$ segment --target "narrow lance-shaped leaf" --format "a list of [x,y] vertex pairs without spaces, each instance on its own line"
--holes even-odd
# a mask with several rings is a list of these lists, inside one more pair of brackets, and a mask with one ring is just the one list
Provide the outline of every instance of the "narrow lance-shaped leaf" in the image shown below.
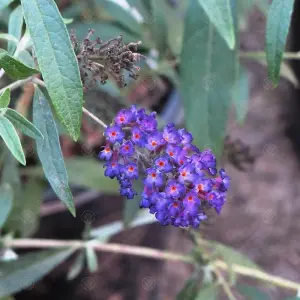
[[3,68],[8,76],[12,79],[16,79],[16,80],[20,79],[24,79],[32,75],[39,73],[39,71],[35,69],[29,67],[25,65],[21,62],[15,58],[9,55],[7,51],[0,49],[0,68]]
[[266,51],[268,66],[268,73],[270,78],[276,86],[277,82],[278,83],[280,71],[280,67],[283,55],[285,49],[286,41],[289,30],[292,12],[293,12],[294,0],[273,0],[268,14],[267,24],[266,31]]
[[234,82],[234,63],[235,59],[234,52],[230,50],[222,38],[214,28],[213,24],[209,20],[203,9],[197,1],[191,1],[185,19],[185,26],[183,48],[181,56],[181,86],[184,108],[185,120],[187,128],[193,134],[195,144],[202,150],[205,148],[211,148],[218,158],[222,150],[229,107],[231,101],[232,89]]
[[[8,33],[15,37],[18,40],[20,40],[22,32],[23,22],[23,14],[22,7],[19,5],[14,9],[10,15],[8,27]],[[13,55],[16,48],[16,47],[15,43],[9,41],[8,44],[8,52],[12,55]]]
[[199,280],[200,279],[193,275],[185,282],[185,284],[179,293],[177,294],[176,299],[177,300],[194,300],[196,295],[197,295],[197,284]]
[[88,246],[84,249],[86,249],[86,253],[87,265],[90,272],[92,272],[92,273],[97,271],[99,267],[98,264],[97,255],[93,247]]
[[28,237],[35,233],[38,227],[40,218],[40,209],[44,194],[44,193],[48,186],[46,182],[41,180],[30,178],[23,187],[22,192],[22,216],[23,222],[21,230],[21,237]]
[[2,184],[0,187],[0,227],[1,229],[7,219],[8,216],[12,208],[13,200],[13,191],[10,185],[8,184]]
[[21,188],[21,182],[18,163],[10,152],[6,149],[4,158],[2,174],[1,179],[1,184],[8,184],[12,187],[13,193],[13,206],[8,218],[5,223],[5,227],[9,229],[9,230],[17,235],[21,235],[21,229],[23,226],[23,218],[20,217],[23,209],[24,208],[23,204],[24,204],[22,197]]
[[17,260],[9,262],[0,263],[0,270],[1,274],[0,279],[0,296],[3,297],[19,291],[24,288],[28,287],[46,275],[51,271],[58,265],[69,257],[74,251],[74,249],[65,249],[63,250],[48,250],[26,254],[22,256]]
[[96,0],[96,3],[108,13],[114,20],[122,25],[133,33],[140,37],[142,36],[142,27],[134,17],[131,12],[130,8],[126,6],[122,6],[118,3],[114,1],[108,0]]
[[45,175],[54,191],[74,216],[75,216],[75,209],[71,192],[68,183],[68,178],[60,145],[58,133],[51,109],[45,97],[40,90],[36,87],[33,104],[33,123],[43,135],[45,139],[37,139],[36,142],[38,156],[42,164]]
[[217,299],[218,287],[217,287],[212,284],[210,285],[208,285],[201,287],[198,293],[194,299],[197,300],[215,300]]
[[21,164],[26,165],[26,161],[25,157],[19,137],[13,125],[9,120],[4,117],[0,115],[0,135],[3,139],[8,148],[14,156]]
[[5,108],[9,105],[10,99],[10,93],[11,95],[10,89],[6,89],[3,94],[0,95],[0,110],[1,108]]
[[72,280],[76,278],[80,273],[83,270],[85,262],[85,251],[82,249],[71,266],[68,272],[67,277],[68,280]]
[[41,132],[28,120],[16,111],[12,109],[8,108],[5,113],[5,116],[16,128],[20,130],[26,135],[35,139],[40,138],[44,139],[43,138],[43,136]]
[[60,119],[74,140],[78,139],[80,133],[83,99],[83,89],[80,76],[78,64],[65,24],[55,3],[53,0],[21,0],[23,8],[25,21],[29,30],[33,43],[37,59],[43,78],[57,114]]
[[231,10],[230,1],[232,0],[198,0],[200,4],[206,13],[210,20],[214,25],[220,34],[224,39],[228,45],[229,49],[234,49],[235,45],[235,32]]

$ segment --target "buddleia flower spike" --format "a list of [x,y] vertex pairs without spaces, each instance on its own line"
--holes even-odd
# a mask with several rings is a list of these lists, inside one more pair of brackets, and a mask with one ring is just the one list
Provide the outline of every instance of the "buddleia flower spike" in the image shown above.
[[226,196],[231,180],[224,169],[217,170],[215,157],[211,150],[207,149],[201,152],[196,146],[192,144],[193,139],[192,134],[184,129],[177,129],[173,123],[167,124],[161,132],[157,129],[156,113],[147,114],[144,109],[138,109],[134,105],[129,108],[120,110],[117,114],[112,125],[108,126],[105,131],[106,145],[103,150],[99,153],[99,157],[107,161],[105,165],[105,176],[117,179],[120,185],[120,194],[131,200],[137,194],[133,187],[133,181],[138,179],[139,174],[143,174],[142,179],[144,186],[140,199],[140,207],[149,209],[150,214],[154,214],[161,225],[172,225],[178,227],[198,227],[202,221],[208,219],[205,210],[207,205],[214,208],[219,215],[226,200]]

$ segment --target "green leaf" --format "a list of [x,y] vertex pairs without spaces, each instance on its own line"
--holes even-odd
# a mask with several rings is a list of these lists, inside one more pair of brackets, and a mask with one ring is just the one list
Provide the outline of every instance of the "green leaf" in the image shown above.
[[217,291],[218,293],[217,287],[212,284],[210,285],[202,286],[200,290],[197,295],[196,294],[195,300],[216,300],[217,298]]
[[151,33],[152,38],[156,46],[156,47],[159,51],[161,56],[163,56],[164,55],[168,45],[167,34],[168,36],[167,27],[164,11],[162,9],[163,4],[162,6],[163,1],[159,0],[152,0],[150,1],[151,5],[151,9],[153,16],[153,21],[150,25]]
[[[108,241],[110,237],[117,234],[123,230],[124,229],[123,222],[119,221],[114,221],[116,222],[109,223],[93,229],[90,234],[91,237],[104,242]],[[149,214],[149,212],[145,210],[141,210],[137,215],[135,219],[129,224],[128,228],[133,228],[135,227],[153,223],[157,222],[157,219],[151,214]]]
[[198,1],[211,21],[214,25],[220,34],[224,39],[228,45],[230,49],[235,49],[235,32],[232,14],[231,9],[230,0],[198,0]]
[[18,129],[20,130],[26,135],[35,139],[42,138],[43,140],[43,136],[41,132],[28,120],[16,111],[12,109],[8,108],[5,113],[5,117]]
[[11,95],[10,89],[6,89],[3,93],[3,94],[0,95],[0,110],[1,108],[5,108],[9,105],[10,99],[10,93]]
[[156,6],[156,10],[160,11],[161,15],[163,16],[166,27],[166,32],[168,45],[175,56],[180,55],[182,47],[184,27],[184,17],[186,9],[188,5],[188,0],[181,0],[176,8],[172,7],[167,1],[160,1],[156,0],[154,3]]
[[16,80],[20,79],[24,79],[32,75],[39,73],[39,71],[35,69],[29,67],[25,65],[21,62],[15,58],[9,55],[7,51],[0,49],[0,68],[3,68],[8,76],[12,79],[16,79]]
[[133,188],[137,193],[133,199],[130,199],[124,198],[123,218],[123,223],[126,229],[129,225],[133,220],[136,216],[138,212],[140,209],[139,203],[140,203],[142,188],[142,182],[140,181],[137,181],[133,182]]
[[197,1],[191,1],[189,8],[186,14],[183,47],[181,57],[181,89],[183,100],[186,126],[188,130],[192,132],[194,139],[194,143],[202,150],[205,148],[211,148],[217,157],[219,157],[223,146],[223,140],[225,135],[225,131],[232,94],[232,88],[234,83],[235,57],[234,52],[229,49],[224,41],[209,21],[204,11]]
[[57,114],[62,123],[66,128],[73,139],[77,140],[80,134],[80,130],[82,114],[83,96],[83,89],[80,76],[78,64],[66,27],[55,3],[53,0],[21,0],[23,8],[25,21],[29,30],[34,47],[38,63],[45,83],[54,107]]
[[98,263],[97,256],[95,251],[94,248],[88,246],[84,249],[86,249],[86,253],[87,265],[90,272],[92,273],[96,272],[99,268]]
[[218,288],[212,284],[210,285],[205,285],[201,287],[196,296],[194,299],[197,300],[217,300]]
[[127,0],[128,4],[132,7],[136,9],[142,16],[145,20],[144,21],[148,22],[150,12],[149,11],[148,6],[143,3],[143,0]]
[[102,8],[115,20],[123,26],[135,34],[139,36],[142,36],[142,27],[140,23],[135,19],[130,10],[131,9],[126,9],[117,3],[113,1],[109,0],[96,0],[96,3]]
[[63,18],[64,24],[66,24],[67,25],[72,23],[73,22],[73,18]]
[[28,237],[34,234],[38,228],[40,219],[40,209],[43,198],[44,193],[47,187],[45,182],[31,178],[24,186],[22,190],[22,211],[21,213],[22,217],[23,225],[21,229],[21,237]]
[[33,123],[45,138],[36,140],[37,150],[38,156],[42,164],[45,175],[49,182],[52,188],[56,194],[66,206],[75,218],[76,214],[72,195],[68,183],[68,178],[60,145],[59,138],[55,122],[49,105],[45,97],[42,93],[39,88],[36,87],[33,104]]
[[11,4],[14,0],[1,0],[0,3],[0,10],[4,9],[6,7]]
[[[281,62],[280,71],[280,76],[286,79],[293,84],[295,88],[298,88],[299,86],[299,82],[297,76],[296,76],[294,71],[290,65],[287,62],[283,61]],[[254,59],[262,65],[265,66],[267,66],[267,62],[265,58],[255,57],[252,58]]]
[[[23,14],[22,7],[19,5],[14,9],[10,15],[9,20],[8,29],[8,33],[15,37],[18,41],[20,40],[22,32],[23,22]],[[15,43],[11,42],[8,42],[8,53],[12,55],[13,55],[16,49],[16,47]]]
[[185,283],[184,287],[181,290],[177,295],[176,298],[176,300],[195,300],[196,294],[197,296],[197,279],[193,274]]
[[279,79],[280,67],[284,50],[285,50],[286,41],[289,30],[290,23],[294,4],[294,0],[273,0],[268,15],[266,31],[266,51],[268,66],[268,73],[270,78],[276,86]]
[[1,274],[0,281],[0,297],[11,295],[9,294],[15,293],[31,285],[42,278],[51,271],[57,266],[68,258],[74,251],[74,249],[65,249],[63,250],[48,250],[36,252],[29,253],[22,256],[17,260],[9,262],[4,262],[0,263],[0,270]]
[[83,270],[85,261],[85,255],[84,250],[81,250],[79,254],[77,256],[75,260],[71,266],[68,272],[67,276],[67,280],[72,280],[76,278],[80,273]]
[[7,219],[10,212],[12,208],[13,202],[13,191],[10,185],[8,184],[2,184],[0,187],[0,228],[2,228],[4,224]]
[[[120,193],[118,191],[119,187],[118,182],[109,178],[104,176],[103,164],[91,158],[81,157],[75,157],[66,159],[65,163],[70,183],[76,185],[93,189],[98,190],[104,193],[116,194]],[[40,178],[44,178],[44,173],[42,168],[38,167],[29,167],[23,172],[28,175]],[[82,172],[83,169],[86,172]]]
[[236,287],[240,294],[243,294],[241,295],[245,296],[245,300],[268,300],[270,299],[268,295],[262,292],[255,287],[254,287],[247,285],[243,285],[241,284]]
[[23,207],[23,202],[21,190],[21,184],[19,171],[18,162],[14,158],[10,152],[7,150],[5,151],[3,168],[1,180],[1,184],[7,184],[11,186],[13,191],[13,206],[8,218],[5,224],[5,228],[7,228],[10,232],[14,232],[16,235],[20,235],[21,229],[23,225],[22,222],[22,218],[20,218]]
[[261,268],[246,256],[238,251],[230,247],[226,246],[225,245],[213,242],[215,249],[222,257],[226,263],[230,266],[233,264],[236,264],[251,268],[253,269],[260,270]]
[[233,101],[236,111],[237,118],[238,122],[242,123],[244,120],[247,112],[249,96],[249,81],[248,74],[247,70],[241,68],[240,72],[239,77],[237,81],[233,90]]
[[26,161],[25,157],[19,137],[13,125],[9,120],[4,117],[0,115],[0,135],[8,148],[14,156],[21,164],[26,165]]
[[29,53],[27,50],[22,50],[20,51],[16,54],[16,57],[25,65],[31,68],[35,68],[35,63],[33,58]]

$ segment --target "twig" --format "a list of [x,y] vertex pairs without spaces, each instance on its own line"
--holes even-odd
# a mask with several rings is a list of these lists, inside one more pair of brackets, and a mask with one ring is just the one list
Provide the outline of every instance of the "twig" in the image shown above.
[[[241,51],[240,53],[240,57],[245,58],[266,58],[266,53],[264,52],[245,52]],[[300,59],[300,51],[298,52],[284,52],[283,55],[283,59]]]
[[12,90],[16,89],[28,82],[33,81],[31,80],[35,77],[28,77],[28,78],[21,80],[19,80],[10,84],[11,85],[8,85],[0,90],[0,94],[2,94],[8,87],[11,91]]
[[220,285],[222,285],[224,291],[228,297],[229,300],[237,300],[237,299],[233,294],[230,287],[223,276],[220,271],[216,268],[215,270],[214,268],[214,273],[215,273],[219,281]]
[[[284,279],[280,277],[271,275],[267,273],[240,265],[236,264],[232,264],[232,271],[240,275],[253,278],[274,284],[283,288],[294,290],[298,291],[300,288],[300,284],[289,280]],[[219,260],[216,260],[213,264],[214,267],[221,269],[225,271],[229,271],[230,267],[223,261]]]
[[[4,246],[15,248],[57,248],[72,247],[80,249],[87,246],[99,251],[123,254],[146,257],[161,260],[166,260],[179,261],[187,263],[194,264],[194,259],[190,256],[144,247],[139,247],[121,244],[111,243],[102,243],[96,240],[87,242],[79,241],[58,240],[40,239],[14,239],[6,242]],[[217,260],[212,263],[212,267],[228,272],[230,268],[234,273],[244,276],[268,282],[280,287],[296,291],[300,290],[300,284],[280,277],[271,275],[261,271],[236,264],[232,264],[232,266],[228,266],[223,260]]]
[[[41,206],[40,213],[41,216],[46,216],[51,215],[62,212],[67,211],[66,207],[62,202],[57,200],[52,203],[46,203]],[[89,202],[102,195],[103,193],[94,190],[90,190],[90,191],[83,192],[78,195],[74,196],[74,202],[76,207],[80,206]]]
[[107,125],[102,121],[86,109],[83,107],[82,109],[85,114],[91,118],[100,125],[104,128],[107,128]]
[[147,257],[162,260],[168,260],[179,261],[189,263],[193,263],[194,261],[192,257],[164,251],[143,247],[132,246],[120,244],[110,243],[101,243],[98,241],[92,241],[88,242],[78,241],[58,240],[38,239],[14,239],[16,240],[7,241],[5,246],[15,248],[56,248],[71,247],[80,249],[86,247],[91,247],[96,250],[105,252],[109,252],[139,256]]
[[[82,109],[85,114],[87,115],[100,125],[104,128],[107,128],[107,125],[102,121],[90,112],[85,108],[83,107]],[[45,83],[41,80],[37,78],[33,78],[32,81],[37,84],[42,86],[45,87]]]

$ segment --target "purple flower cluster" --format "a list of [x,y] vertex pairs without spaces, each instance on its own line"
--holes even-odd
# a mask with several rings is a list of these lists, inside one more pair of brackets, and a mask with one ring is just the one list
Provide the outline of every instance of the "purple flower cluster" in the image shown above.
[[134,105],[127,109],[122,109],[116,116],[112,125],[106,128],[105,135],[107,143],[102,152],[98,155],[107,161],[105,165],[105,176],[112,178],[116,177],[120,185],[120,194],[130,199],[137,195],[132,186],[133,180],[138,179],[139,171],[144,173],[144,188],[141,196],[140,207],[149,208],[150,213],[154,214],[161,225],[187,226],[198,227],[201,221],[206,219],[203,202],[207,202],[219,214],[226,199],[226,193],[229,187],[230,179],[223,168],[217,171],[216,164],[216,159],[210,149],[202,152],[192,143],[193,139],[192,134],[184,129],[177,130],[174,124],[168,124],[161,132],[157,128],[156,113],[146,114],[145,109],[137,109]]

